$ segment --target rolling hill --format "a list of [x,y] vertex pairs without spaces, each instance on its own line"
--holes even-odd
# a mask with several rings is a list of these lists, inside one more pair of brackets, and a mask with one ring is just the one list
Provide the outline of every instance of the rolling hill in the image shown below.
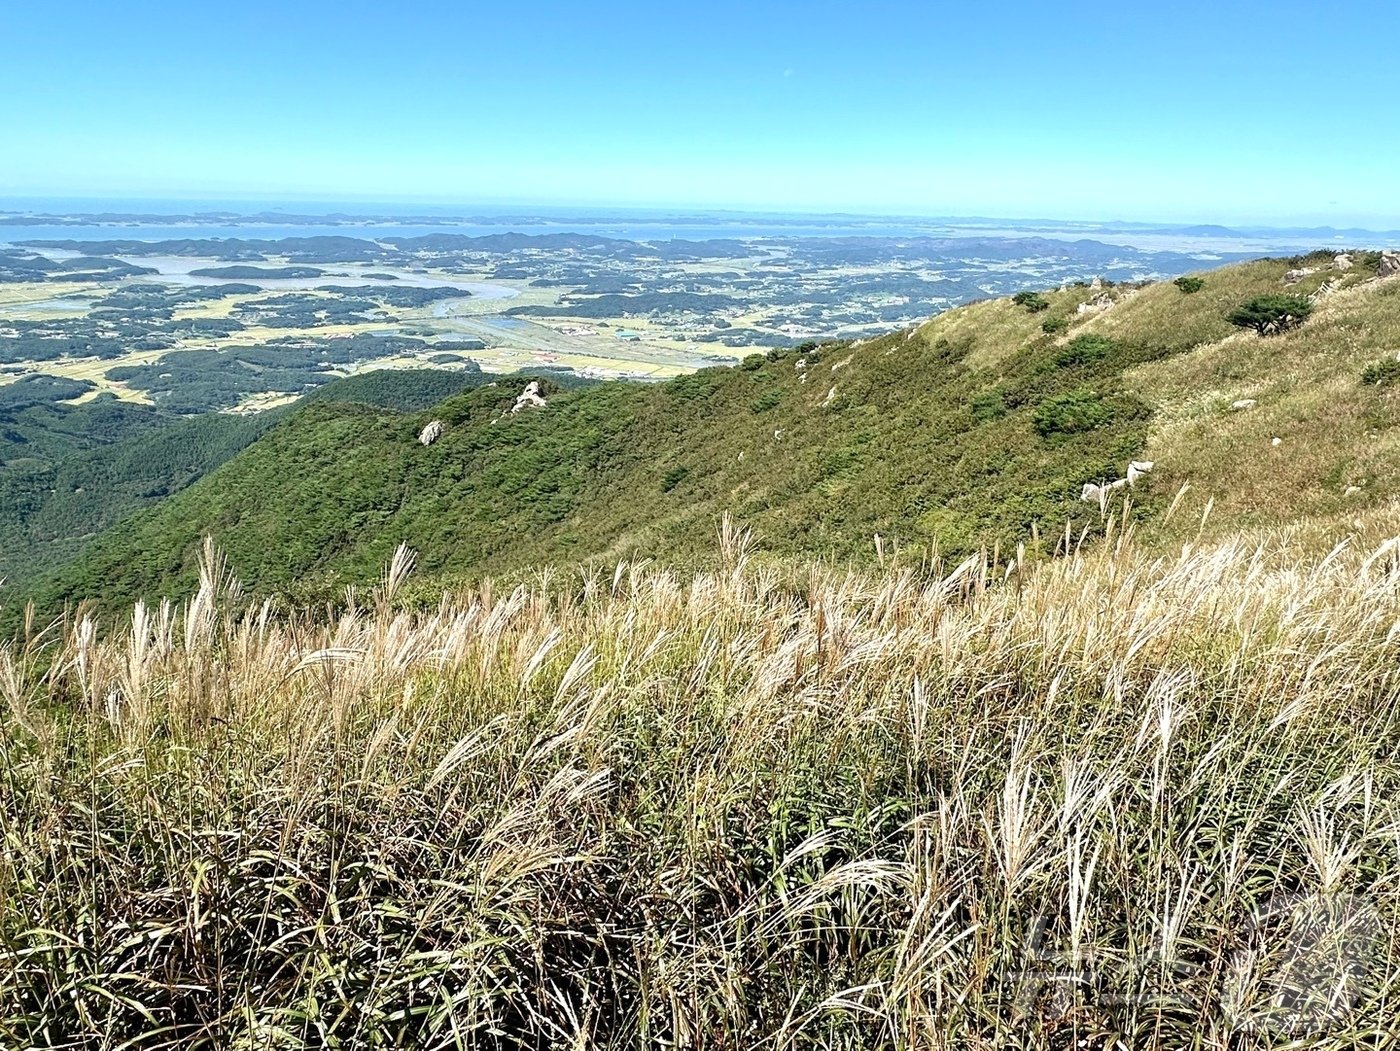
[[[1208,501],[1207,531],[1342,515],[1400,492],[1395,404],[1388,373],[1368,384],[1362,374],[1400,349],[1400,281],[1374,279],[1379,255],[1360,253],[1345,271],[1327,253],[1292,260],[1263,260],[1202,273],[1199,291],[1164,282],[1143,287],[1076,286],[972,304],[881,339],[780,350],[657,385],[611,383],[567,392],[541,376],[547,406],[510,412],[527,378],[499,379],[417,412],[353,403],[307,404],[206,477],[99,536],[31,590],[44,609],[98,595],[112,606],[192,589],[201,537],[216,536],[249,589],[310,598],[336,594],[343,582],[371,580],[401,542],[419,551],[421,576],[436,583],[634,553],[682,565],[708,558],[716,523],[726,511],[752,526],[768,553],[868,560],[897,547],[952,556],[1030,541],[1051,551],[1058,537],[1101,529],[1100,507],[1079,500],[1084,485],[1122,477],[1129,460],[1152,460],[1158,467],[1131,495],[1144,538],[1163,542],[1196,536]],[[1293,330],[1266,337],[1237,329],[1227,315],[1252,297],[1280,293],[1313,298],[1313,316]],[[415,437],[434,418],[445,423],[442,439],[426,448]],[[1285,286],[1285,273],[1311,270]]]

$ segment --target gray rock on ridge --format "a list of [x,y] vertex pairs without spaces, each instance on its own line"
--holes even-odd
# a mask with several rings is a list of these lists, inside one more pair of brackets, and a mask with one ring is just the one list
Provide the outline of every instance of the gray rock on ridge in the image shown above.
[[546,404],[546,400],[539,392],[540,387],[538,381],[531,381],[517,397],[515,403],[510,410],[511,415],[528,408],[543,408]]
[[1105,311],[1114,305],[1115,300],[1111,293],[1102,291],[1077,307],[1077,313],[1082,314]]

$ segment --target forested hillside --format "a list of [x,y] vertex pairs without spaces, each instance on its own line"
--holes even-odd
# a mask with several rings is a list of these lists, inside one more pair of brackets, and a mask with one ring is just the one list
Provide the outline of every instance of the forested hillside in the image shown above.
[[[234,456],[297,411],[293,405],[253,415],[205,414],[186,418],[146,405],[124,402],[108,395],[77,405],[48,400],[0,414],[6,429],[0,454],[0,576],[13,594],[45,571],[64,564],[90,539],[140,509],[175,494]],[[418,410],[484,379],[480,373],[424,369],[395,371],[381,370],[332,381],[309,394],[307,400],[321,403],[352,402],[405,412]]]
[[[1260,464],[1288,479],[1266,510],[1274,519],[1336,513],[1393,495],[1400,480],[1373,451],[1388,446],[1395,421],[1389,373],[1364,381],[1366,366],[1394,354],[1400,282],[1376,280],[1376,254],[1334,263],[1330,253],[1306,259],[1261,261],[1149,287],[1074,286],[974,304],[880,339],[777,351],[656,385],[613,383],[568,392],[541,378],[546,405],[512,411],[528,377],[499,379],[417,413],[338,403],[307,406],[210,476],[100,537],[35,590],[45,608],[97,594],[113,605],[190,589],[200,537],[216,536],[249,589],[306,596],[334,595],[344,581],[369,581],[400,542],[417,549],[424,576],[440,581],[633,552],[674,563],[703,560],[722,512],[752,525],[767,551],[867,560],[897,547],[955,555],[1031,542],[1052,550],[1058,537],[1096,531],[1129,491],[1112,488],[1104,505],[1080,499],[1085,486],[1122,479],[1132,459],[1157,463],[1131,492],[1133,512],[1161,537],[1186,528],[1181,505],[1172,526],[1154,525],[1184,483],[1191,517],[1214,499],[1212,526],[1257,522],[1256,506],[1239,494]],[[1260,334],[1240,312],[1262,296],[1303,305]],[[444,423],[442,438],[425,448],[416,435],[432,419]]]

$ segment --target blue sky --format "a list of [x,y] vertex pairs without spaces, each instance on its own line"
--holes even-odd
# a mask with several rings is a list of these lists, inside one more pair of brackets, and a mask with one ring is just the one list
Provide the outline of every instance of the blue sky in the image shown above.
[[1117,4],[1065,2],[665,3],[513,4],[220,1],[215,3],[3,2],[4,119],[0,123],[0,195],[266,198],[754,208],[1079,218],[1400,225],[1400,111],[1393,84],[1400,6],[1389,0]]

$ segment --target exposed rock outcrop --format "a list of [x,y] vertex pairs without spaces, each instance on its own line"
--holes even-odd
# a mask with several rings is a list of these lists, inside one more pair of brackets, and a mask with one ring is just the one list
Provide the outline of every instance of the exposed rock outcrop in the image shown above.
[[1292,285],[1301,281],[1306,277],[1316,272],[1315,268],[1308,268],[1306,267],[1287,271],[1281,280],[1284,285]]
[[1378,268],[1377,276],[1383,279],[1400,275],[1400,252],[1388,250],[1382,253]]
[[1077,313],[1082,314],[1100,312],[1108,309],[1114,305],[1115,299],[1108,291],[1102,291],[1077,307]]
[[445,430],[445,424],[440,420],[433,420],[424,427],[420,432],[418,436],[419,443],[426,447],[431,445],[439,439]]
[[544,408],[547,400],[539,394],[539,382],[531,381],[517,397],[515,402],[510,411],[512,415],[528,408]]
[[1080,500],[1089,503],[1098,503],[1102,510],[1112,492],[1135,486],[1143,477],[1154,469],[1155,461],[1130,461],[1127,466],[1126,477],[1099,483],[1085,483],[1082,487]]
[[1351,255],[1346,253],[1342,253],[1335,256],[1333,263],[1333,269],[1343,271],[1352,269],[1354,262]]

